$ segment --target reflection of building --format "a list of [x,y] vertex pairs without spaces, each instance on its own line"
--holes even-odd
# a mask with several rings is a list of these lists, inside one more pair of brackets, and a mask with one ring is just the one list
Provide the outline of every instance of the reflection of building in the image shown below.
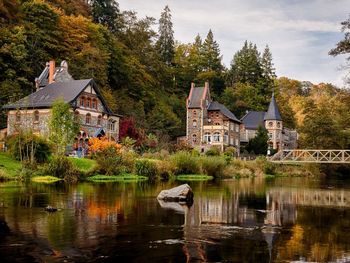
[[4,108],[8,110],[7,135],[12,135],[24,130],[29,130],[43,136],[48,136],[49,132],[49,127],[48,123],[51,112],[51,107],[56,100],[61,99],[70,104],[71,108],[74,113],[75,119],[79,122],[84,138],[78,138],[84,140],[89,137],[94,137],[106,135],[111,139],[117,140],[119,131],[119,116],[113,113],[107,104],[93,79],[74,80],[68,72],[68,64],[63,60],[60,67],[55,67],[55,61],[50,61],[41,74],[36,80],[36,91],[28,96],[12,104],[5,105]]
[[224,105],[212,100],[209,89],[209,85],[206,81],[205,87],[196,87],[192,84],[189,96],[186,102],[187,108],[186,135],[188,143],[195,147],[205,150],[212,146],[216,146],[222,150],[229,146],[235,147],[238,155],[240,147],[239,132],[240,122],[232,112],[227,109]]
[[269,138],[268,143],[270,148],[278,150],[281,149],[293,149],[297,147],[297,132],[283,127],[283,121],[280,114],[275,98],[273,93],[267,112],[249,111],[241,120],[242,122],[240,136],[242,144],[246,143],[250,140],[256,136],[259,126],[266,128],[268,132]]

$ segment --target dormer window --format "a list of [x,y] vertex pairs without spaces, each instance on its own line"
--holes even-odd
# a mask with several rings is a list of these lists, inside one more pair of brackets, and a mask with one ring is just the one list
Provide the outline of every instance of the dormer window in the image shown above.
[[90,108],[91,106],[91,98],[87,98],[86,105],[86,107]]

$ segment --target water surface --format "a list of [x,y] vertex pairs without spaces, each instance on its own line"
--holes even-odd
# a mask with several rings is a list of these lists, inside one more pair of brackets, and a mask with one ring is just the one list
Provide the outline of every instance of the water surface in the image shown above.
[[[281,178],[267,181],[262,178],[189,183],[194,191],[194,202],[191,208],[174,203],[159,203],[155,198],[161,190],[176,186],[181,182],[155,183],[82,183],[74,186],[61,183],[51,185],[39,184],[26,184],[10,182],[0,184],[0,251],[1,261],[34,262],[200,262],[343,262],[350,261],[350,182],[334,180],[330,181],[304,178]],[[58,207],[59,211],[55,213],[46,213],[43,208],[48,205]]]

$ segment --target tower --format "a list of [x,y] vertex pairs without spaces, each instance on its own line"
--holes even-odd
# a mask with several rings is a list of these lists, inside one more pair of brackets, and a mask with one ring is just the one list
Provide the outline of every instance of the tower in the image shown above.
[[274,150],[279,150],[283,148],[282,139],[282,134],[283,124],[281,116],[273,93],[272,96],[269,106],[268,110],[265,115],[264,118],[265,124],[265,128],[267,129],[269,137],[268,144],[269,148],[276,149]]

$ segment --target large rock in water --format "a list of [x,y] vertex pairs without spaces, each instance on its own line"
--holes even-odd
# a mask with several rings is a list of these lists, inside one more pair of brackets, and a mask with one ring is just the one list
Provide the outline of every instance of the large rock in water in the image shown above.
[[191,188],[188,184],[184,184],[174,188],[166,190],[162,190],[157,197],[158,200],[162,200],[168,202],[182,202],[189,203],[193,202],[193,193]]

